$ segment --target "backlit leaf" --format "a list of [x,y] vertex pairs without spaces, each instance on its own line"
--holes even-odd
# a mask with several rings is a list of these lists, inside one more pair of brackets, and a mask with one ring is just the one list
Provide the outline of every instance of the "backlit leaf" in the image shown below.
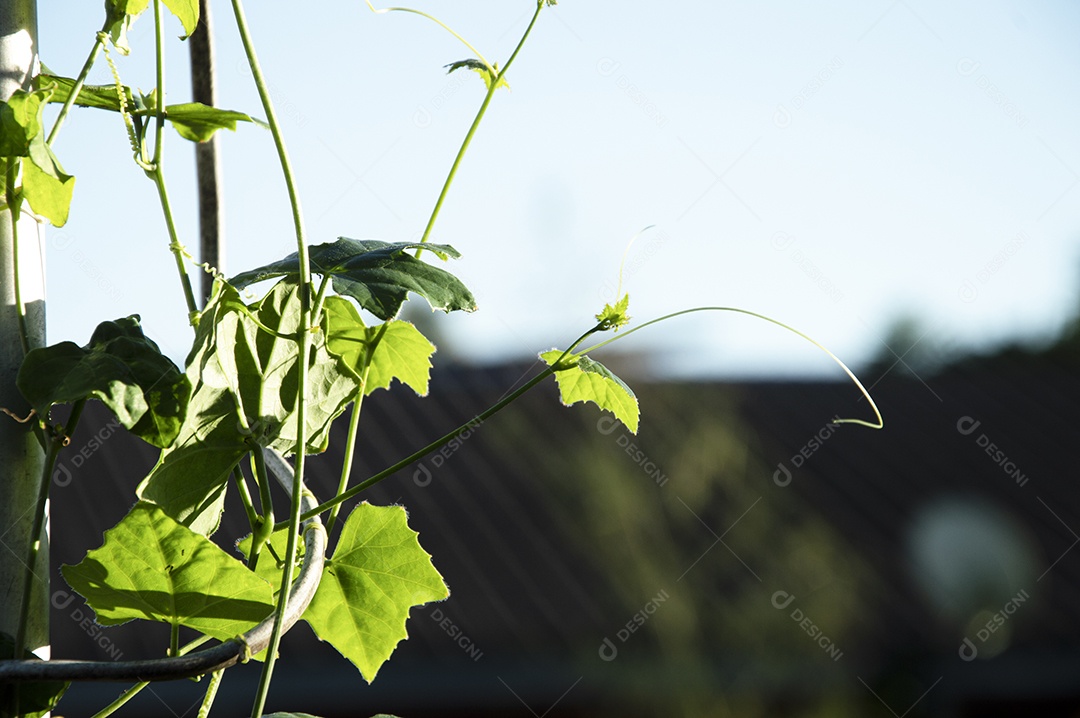
[[[332,276],[334,290],[339,294],[351,297],[363,308],[384,321],[395,317],[410,291],[426,298],[432,308],[448,312],[454,310],[475,311],[476,305],[473,295],[456,277],[442,269],[428,264],[409,254],[407,250],[421,248],[434,253],[442,259],[461,256],[449,245],[409,243],[388,243],[377,240],[356,240],[343,237],[332,243],[318,245],[310,247],[310,264],[312,273]],[[281,260],[233,277],[229,282],[240,289],[256,282],[275,277],[299,274],[299,256],[294,253]]]
[[[633,432],[637,432],[639,420],[639,409],[636,397],[630,388],[620,379],[601,364],[583,355],[568,354],[555,373],[562,401],[567,406],[580,402],[593,402],[602,409],[610,412]],[[560,350],[552,350],[539,355],[545,362],[553,366],[564,353]]]
[[327,561],[318,591],[303,617],[321,639],[330,643],[359,669],[364,678],[370,683],[401,640],[408,638],[405,624],[411,607],[447,598],[449,592],[441,576],[432,564],[430,555],[419,545],[416,532],[408,527],[406,511],[400,506],[377,507],[364,502],[355,508],[346,521],[333,556]]
[[[367,380],[363,394],[368,395],[377,389],[388,389],[392,381],[396,379],[409,386],[420,396],[427,396],[430,377],[431,361],[435,348],[413,324],[393,319],[384,325],[366,327],[352,302],[336,297],[328,297],[325,303],[328,325],[327,347],[330,352],[340,357],[359,379],[368,368]],[[371,345],[377,340],[375,351],[371,352]]]
[[72,588],[86,599],[101,625],[118,625],[134,619],[148,619],[191,628],[221,640],[228,640],[249,630],[274,610],[271,586],[209,540],[174,521],[156,506],[140,501],[118,525],[105,532],[103,546],[88,552],[80,564],[62,566],[61,571]]
[[142,331],[137,314],[129,317],[99,324],[86,348],[67,342],[32,350],[25,358],[16,380],[17,386],[40,417],[46,417],[51,407],[87,398],[99,399],[108,406],[126,428],[155,446],[166,447],[176,439],[186,414],[191,386],[187,379]]

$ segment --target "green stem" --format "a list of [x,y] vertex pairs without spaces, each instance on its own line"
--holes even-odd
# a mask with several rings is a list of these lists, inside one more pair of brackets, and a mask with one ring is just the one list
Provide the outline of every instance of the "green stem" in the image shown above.
[[212,674],[202,705],[196,718],[208,718],[213,703],[224,673],[224,669],[220,669]]
[[241,500],[246,512],[253,534],[258,525],[259,518],[253,504],[249,488],[240,468],[237,466],[233,471],[233,476],[235,480]]
[[21,200],[16,196],[15,186],[17,178],[17,164],[15,158],[6,158],[5,163],[6,201],[8,208],[11,224],[13,275],[13,286],[20,340],[24,355],[30,352],[29,330],[27,322],[25,306],[22,299],[20,274],[19,247],[19,234],[18,229],[21,213]]
[[318,325],[321,321],[321,316],[324,304],[326,293],[332,278],[330,274],[324,274],[321,281],[314,303],[312,311],[312,326]]
[[162,167],[163,149],[163,134],[165,117],[164,33],[161,11],[161,0],[154,0],[156,52],[156,85],[157,105],[155,109],[155,144],[153,157],[146,169],[147,174],[155,182],[163,212],[170,241],[169,248],[173,255],[187,306],[190,325],[196,327],[199,315],[198,306],[186,267],[184,246],[180,243],[173,215]]
[[369,0],[364,0],[369,7],[375,14],[382,14],[392,12],[400,12],[418,15],[432,21],[448,32],[462,43],[484,63],[494,73],[494,67],[483,56],[479,51],[462,36],[436,17],[424,12],[410,8],[400,7],[393,7],[380,9],[376,9]]
[[[106,718],[132,699],[145,688],[149,686],[150,682],[141,682],[131,686],[127,689],[114,701],[97,713],[94,714],[93,718]],[[212,637],[204,635],[187,644],[179,650],[178,655],[182,656],[199,647],[209,641]]]
[[199,312],[189,275],[186,268],[184,247],[180,242],[174,221],[167,189],[159,158],[155,162],[153,171],[149,173],[154,181],[158,191],[159,198],[163,211],[170,240],[169,248],[173,255],[185,298],[189,315],[189,321],[192,326],[196,326]]
[[[540,0],[527,28],[505,65],[492,80],[482,103],[465,137],[452,165],[423,233],[420,243],[428,242],[435,223],[464,156],[485,114],[496,91],[500,85],[509,68],[521,50],[537,20],[545,2]],[[485,64],[492,68],[485,60]],[[417,250],[418,257],[421,250]]]
[[155,145],[152,163],[157,168],[161,160],[163,148],[163,134],[165,119],[165,74],[164,51],[164,31],[161,13],[162,0],[154,0],[155,38],[156,82],[157,98],[155,136]]
[[85,82],[98,54],[107,41],[107,22],[105,27],[97,33],[95,43],[86,60],[79,75],[76,80],[71,92],[62,107],[46,140],[47,144],[51,146],[54,142],[62,126]]
[[547,377],[554,374],[562,360],[588,337],[600,329],[600,324],[585,333],[566,349],[554,363],[513,392],[469,421],[456,428],[439,439],[373,476],[349,490],[340,493],[334,498],[303,514],[300,519],[307,520],[335,507],[418,460],[444,446],[466,429],[479,425],[523,395]]
[[168,655],[173,656],[177,656],[179,649],[179,623],[174,622],[171,626],[170,637],[170,647],[169,645]]
[[270,491],[270,477],[266,466],[262,448],[255,444],[251,454],[253,460],[254,470],[260,491],[260,501],[262,513],[256,526],[253,530],[251,548],[249,555],[249,567],[253,569],[257,564],[258,556],[264,544],[269,540],[274,528],[272,501]]
[[274,140],[290,201],[298,250],[299,277],[300,321],[297,340],[299,352],[296,407],[297,423],[297,437],[294,462],[294,480],[291,495],[289,528],[285,561],[274,624],[252,712],[253,718],[259,718],[264,706],[277,657],[283,626],[283,622],[295,566],[300,526],[301,501],[306,455],[306,390],[311,338],[309,329],[312,320],[311,273],[301,206],[288,153],[285,146],[279,122],[254,48],[241,0],[231,0],[235,19],[248,62]]
[[77,426],[86,398],[74,403],[67,427],[60,431],[55,431],[48,442],[45,459],[39,484],[31,540],[26,558],[22,599],[18,625],[15,636],[13,657],[21,658],[26,650],[26,636],[31,596],[32,581],[37,578],[34,570],[41,547],[40,538],[46,518],[46,506],[49,494],[49,486],[58,456]]
[[869,403],[878,420],[874,423],[859,419],[835,419],[831,422],[835,424],[846,423],[855,424],[877,429],[883,428],[883,418],[874,400],[858,378],[843,361],[821,344],[806,334],[784,323],[770,317],[748,310],[732,307],[698,307],[672,313],[644,323],[585,349],[581,353],[586,354],[599,349],[649,326],[680,316],[697,312],[710,311],[731,312],[747,315],[769,322],[795,334],[817,347],[835,362],[855,384]]

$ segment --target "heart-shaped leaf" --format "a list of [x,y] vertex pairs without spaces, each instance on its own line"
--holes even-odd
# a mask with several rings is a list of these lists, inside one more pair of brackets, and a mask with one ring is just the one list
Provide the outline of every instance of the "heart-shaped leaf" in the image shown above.
[[[555,373],[562,401],[566,407],[578,402],[593,402],[602,409],[610,412],[633,432],[637,432],[639,420],[639,409],[637,399],[631,389],[618,377],[604,366],[584,355],[567,354],[560,364]],[[540,358],[553,367],[564,352],[556,349],[540,354]]]
[[103,545],[89,552],[79,564],[62,566],[61,571],[72,588],[85,598],[102,625],[118,625],[133,619],[148,619],[191,628],[221,640],[227,640],[248,631],[274,610],[271,586],[209,540],[171,519],[157,506],[140,501],[117,525],[105,532]]
[[[365,502],[356,507],[345,522],[333,557],[327,560],[316,595],[303,616],[320,638],[330,643],[356,666],[369,684],[400,642],[408,637],[405,625],[411,607],[447,598],[449,592],[440,574],[433,566],[430,555],[419,545],[417,533],[408,527],[406,511],[400,506],[377,507]],[[273,565],[260,554],[259,563],[264,569]],[[275,579],[280,583],[280,567]]]
[[[443,259],[460,256],[454,248],[448,245],[408,243],[388,243],[377,240],[358,240],[341,237],[334,243],[311,246],[310,251],[311,272],[332,277],[335,292],[354,298],[363,308],[384,321],[395,317],[410,291],[423,296],[432,308],[448,312],[455,310],[473,311],[477,308],[473,295],[456,277],[442,269],[428,264],[407,253],[411,249],[424,248]],[[283,259],[229,279],[231,284],[241,289],[253,283],[275,277],[299,274],[299,256],[294,253]]]
[[45,418],[52,406],[93,397],[105,403],[125,427],[148,442],[159,447],[169,446],[177,437],[186,414],[191,390],[190,382],[142,331],[137,314],[133,316],[99,324],[86,348],[67,342],[33,350],[25,357],[16,381],[18,388],[40,417]]

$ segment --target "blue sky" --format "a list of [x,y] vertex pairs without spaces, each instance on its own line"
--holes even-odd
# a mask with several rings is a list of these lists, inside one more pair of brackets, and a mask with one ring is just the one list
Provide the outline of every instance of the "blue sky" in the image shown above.
[[[907,313],[921,319],[929,342],[981,348],[1014,336],[1036,340],[1054,334],[1076,306],[1080,229],[1080,45],[1080,6],[1063,2],[958,2],[944,6],[919,0],[801,3],[563,2],[545,12],[488,113],[433,234],[465,255],[450,268],[474,290],[481,308],[475,315],[442,316],[444,349],[475,360],[521,358],[573,339],[613,294],[619,262],[629,239],[651,224],[629,251],[624,283],[634,317],[642,320],[695,305],[733,305],[774,316],[817,338],[856,367],[879,352],[891,322]],[[297,171],[311,242],[349,237],[404,241],[418,239],[456,150],[484,94],[473,73],[446,75],[443,66],[469,53],[450,36],[416,15],[371,13],[362,2],[322,4],[319,15],[267,0],[246,8]],[[188,350],[190,331],[153,186],[132,162],[118,117],[81,109],[63,130],[55,149],[78,184],[70,223],[48,232],[49,340],[86,342],[98,321],[140,312],[147,332],[179,361]],[[635,335],[620,346],[649,353],[651,370],[660,375],[734,376],[839,375],[826,357],[793,336],[744,316],[702,315]],[[223,135],[229,275],[293,252],[290,216],[269,133],[253,126]],[[416,4],[454,27],[492,60],[506,60],[534,7],[530,0]],[[102,21],[98,4],[61,0],[40,7],[41,58],[57,73],[76,75]],[[239,49],[228,3],[215,3],[220,106],[262,115]],[[191,146],[170,131],[164,153],[181,232],[196,247]],[[125,83],[152,88],[152,17],[136,23],[132,57],[119,59]],[[168,45],[168,100],[188,100],[187,47],[175,40]],[[108,68],[100,61],[90,80],[109,82]],[[181,33],[170,18],[169,38]]]

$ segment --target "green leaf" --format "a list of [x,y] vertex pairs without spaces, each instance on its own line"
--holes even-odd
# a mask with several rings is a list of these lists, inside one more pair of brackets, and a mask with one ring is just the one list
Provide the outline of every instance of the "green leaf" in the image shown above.
[[41,134],[41,108],[50,93],[43,91],[27,92],[23,90],[16,90],[7,103],[0,103],[0,156],[11,157],[28,156],[32,139]]
[[[18,686],[19,710],[18,718],[41,718],[54,708],[71,683],[61,681],[44,681],[0,684],[0,718],[16,718],[9,708],[14,705],[14,694]],[[0,633],[0,659],[9,659],[14,657],[15,646],[13,637],[5,633]],[[27,649],[22,657],[25,661],[39,658]]]
[[467,69],[476,72],[483,80],[486,88],[490,91],[493,83],[497,81],[496,88],[501,87],[509,87],[505,77],[499,78],[497,64],[491,67],[479,60],[474,58],[467,59],[453,62],[445,66],[448,74],[460,69]]
[[134,619],[145,619],[188,627],[224,641],[246,632],[274,610],[271,586],[209,540],[174,521],[157,506],[140,502],[114,527],[105,532],[103,546],[88,552],[80,564],[62,566],[62,574],[75,591],[84,596],[102,625],[118,625]]
[[137,16],[146,10],[149,5],[149,0],[106,0],[106,8],[107,18],[106,29],[109,33],[115,47],[124,55],[129,54],[130,48],[127,43],[127,33]]
[[417,540],[417,533],[408,527],[406,511],[400,506],[377,507],[364,502],[351,513],[345,523],[333,557],[327,561],[319,588],[304,617],[321,639],[329,642],[358,668],[369,684],[401,640],[408,637],[405,625],[411,607],[447,598],[449,592],[442,578]]
[[[602,409],[610,412],[633,432],[637,432],[639,420],[639,409],[636,396],[625,383],[603,365],[583,355],[577,355],[570,353],[559,365],[555,373],[563,405],[570,406],[578,402],[593,402]],[[541,359],[553,367],[563,352],[556,349],[540,354]]]
[[[220,128],[235,131],[237,122],[251,122],[260,125],[264,124],[248,114],[236,111],[220,109],[196,102],[166,105],[166,118],[183,138],[196,142],[208,141]],[[80,106],[102,109],[120,112],[120,98],[115,85],[83,85],[74,103]],[[52,75],[40,75],[42,86],[54,86],[55,90],[50,102],[65,103],[75,84],[74,79]],[[156,99],[153,93],[137,100],[129,87],[125,86],[124,90],[133,115],[140,116],[152,115],[156,110]]]
[[[80,90],[75,102],[77,106],[90,107],[119,112],[120,107],[119,95],[115,85],[84,85]],[[38,76],[39,83],[44,87],[53,86],[53,93],[49,101],[53,103],[65,103],[75,85],[75,79],[46,74],[42,74]],[[130,88],[125,87],[130,102]]]
[[623,297],[614,304],[606,304],[601,312],[596,315],[597,321],[602,325],[598,331],[617,330],[628,323],[631,320],[627,313],[629,298],[629,294],[624,294]]
[[[378,389],[388,389],[392,381],[396,379],[409,386],[420,396],[426,396],[428,392],[431,365],[430,358],[436,349],[413,324],[396,320],[374,327],[365,327],[353,303],[337,297],[328,297],[325,302],[325,309],[328,319],[327,347],[330,352],[340,357],[344,363],[358,378],[362,378],[364,371],[368,371],[364,392],[365,396]],[[372,353],[371,346],[376,340],[375,348]]]
[[[229,316],[218,328],[216,356],[242,415],[257,432],[254,438],[261,444],[288,454],[295,451],[299,416],[295,412],[299,375],[298,348],[295,339],[276,336],[259,327],[248,315],[238,313]],[[306,430],[307,450],[312,453],[324,452],[328,444],[330,424],[355,397],[360,384],[346,366],[326,349],[326,331],[324,326],[311,334],[312,352],[308,370]],[[254,315],[262,325],[290,337],[298,331],[301,319],[298,283],[284,281],[277,284],[262,300],[252,307]]]
[[39,135],[30,143],[30,161],[22,161],[22,184],[23,195],[33,211],[49,220],[56,227],[62,227],[67,221],[74,188],[75,178],[65,173],[55,155],[45,142],[43,135]]
[[180,39],[185,39],[191,35],[195,30],[198,24],[199,16],[199,0],[163,0],[165,5],[181,22],[185,31],[185,35]]
[[187,379],[142,331],[138,315],[99,324],[86,348],[67,342],[32,350],[25,358],[16,380],[19,390],[43,420],[53,405],[96,397],[108,406],[126,428],[155,446],[164,447],[175,441],[186,414],[191,387]]
[[196,142],[204,142],[209,140],[217,130],[224,129],[235,131],[237,122],[257,122],[254,118],[244,113],[216,108],[195,102],[166,106],[166,116],[183,138]]
[[[377,240],[357,240],[342,237],[333,242],[310,247],[311,272],[333,277],[333,286],[336,292],[353,298],[364,308],[384,321],[395,317],[410,291],[425,297],[432,308],[448,312],[455,310],[473,311],[477,308],[473,294],[455,277],[446,271],[423,262],[407,253],[409,249],[423,248],[434,253],[442,259],[460,257],[459,253],[451,246],[428,243],[388,243]],[[299,273],[299,256],[294,253],[284,259],[238,275],[228,281],[239,289],[262,280]]]
[[245,441],[252,431],[241,419],[227,380],[216,357],[217,327],[230,315],[247,309],[236,290],[224,282],[216,282],[212,296],[200,318],[193,348],[187,359],[186,375],[193,389],[186,416],[175,443],[161,454],[157,463],[136,489],[138,496],[161,506],[169,516],[201,534],[210,535],[217,529],[223,509],[226,483],[234,467],[252,447]]
[[[233,468],[253,446],[271,447],[287,453],[295,452],[297,435],[298,347],[292,336],[299,328],[300,314],[297,283],[280,281],[262,300],[246,308],[234,287],[219,281],[214,297],[200,320],[195,345],[186,369],[194,391],[185,423],[175,444],[163,453],[158,463],[138,488],[140,497],[161,505],[170,516],[207,536],[217,528],[226,483]],[[326,349],[326,331],[324,326],[311,334],[311,355],[308,372],[306,425],[307,451],[316,453],[326,450],[330,425],[356,395],[359,383],[346,366]],[[278,336],[257,325],[261,324],[286,336]]]

